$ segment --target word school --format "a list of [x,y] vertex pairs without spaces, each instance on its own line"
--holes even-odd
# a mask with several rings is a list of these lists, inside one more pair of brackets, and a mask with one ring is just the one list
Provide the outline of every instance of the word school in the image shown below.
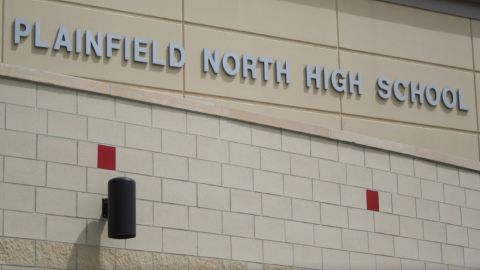
[[[108,32],[104,35],[101,31],[95,33],[77,28],[72,33],[65,26],[59,26],[51,43],[42,37],[41,23],[37,21],[33,24],[23,18],[15,18],[13,25],[13,37],[14,45],[19,46],[23,40],[33,34],[33,46],[40,49],[64,50],[68,53],[84,54],[90,56],[112,58],[115,52],[120,51],[124,61],[133,61],[138,63],[165,66],[172,68],[183,68],[186,61],[186,53],[182,45],[171,41],[167,46],[165,59],[159,56],[160,47],[157,41],[135,36],[121,35],[117,33]],[[273,59],[265,56],[254,56],[247,54],[239,55],[232,52],[227,52],[221,55],[217,49],[212,50],[204,48],[202,52],[202,72],[219,74],[221,69],[229,77],[241,76],[245,79],[257,80],[257,73],[260,73],[263,81],[269,81],[272,68],[275,83],[288,86],[292,80],[291,73],[291,65],[289,61]],[[425,102],[428,106],[435,107],[441,105],[449,110],[457,109],[464,112],[468,112],[468,107],[465,103],[463,92],[450,86],[440,88],[432,84],[428,84],[424,87],[419,83],[397,80],[392,82],[385,76],[381,76],[376,80],[377,96],[384,100],[392,98],[397,102],[402,103],[408,101],[423,106]],[[361,73],[347,72],[339,68],[329,71],[326,67],[314,66],[306,64],[304,70],[305,89],[327,90],[361,96],[363,92],[363,81]]]

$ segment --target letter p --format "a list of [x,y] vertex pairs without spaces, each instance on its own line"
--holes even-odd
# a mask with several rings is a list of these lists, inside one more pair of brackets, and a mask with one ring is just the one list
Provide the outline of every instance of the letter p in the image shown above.
[[30,23],[23,19],[17,18],[14,21],[14,44],[17,45],[20,43],[20,39],[23,37],[28,37],[31,32],[32,27]]

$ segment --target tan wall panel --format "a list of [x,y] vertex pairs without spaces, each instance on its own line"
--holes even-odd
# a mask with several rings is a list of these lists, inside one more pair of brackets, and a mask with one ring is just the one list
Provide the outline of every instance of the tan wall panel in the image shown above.
[[472,68],[472,54],[469,23],[468,19],[385,3],[377,1],[355,0],[339,0],[339,36],[340,46],[353,49],[389,55],[466,68]]
[[34,1],[19,1],[7,0],[5,4],[6,23],[4,45],[4,63],[13,64],[67,74],[95,79],[180,90],[182,89],[182,82],[181,70],[161,67],[130,62],[126,63],[122,60],[123,49],[107,61],[106,57],[98,58],[94,56],[89,57],[84,54],[78,56],[74,53],[67,54],[63,49],[57,52],[47,51],[42,49],[32,48],[33,32],[30,37],[17,46],[13,46],[13,20],[17,17],[23,18],[31,22],[40,21],[42,25],[42,39],[48,41],[52,48],[58,26],[62,25],[68,28],[73,38],[73,30],[77,27],[95,32],[116,32],[123,35],[137,36],[158,41],[160,48],[160,56],[165,57],[167,44],[171,41],[181,43],[182,39],[181,24],[151,19],[147,19],[126,15],[121,15],[105,11],[96,11],[90,8],[73,7],[58,3]]
[[179,20],[183,19],[182,18],[182,1],[176,0],[134,0],[136,1],[128,0],[55,0],[58,1],[76,3],[105,8],[117,10],[134,13]]
[[[341,128],[341,122],[339,114],[307,111],[303,110],[283,107],[257,104],[246,102],[228,100],[194,95],[187,95],[186,98],[193,100],[200,100],[206,102],[214,102],[230,108],[247,111],[290,121],[295,121],[311,125],[315,125],[338,130]],[[255,123],[255,118],[251,120]]]
[[331,0],[324,0],[320,1],[316,0],[264,0],[260,1],[256,0],[185,0],[185,20],[193,22],[251,32],[292,39],[335,46],[337,45],[336,20],[336,12],[335,1]]
[[480,71],[480,21],[472,20],[472,24],[473,42],[474,51],[475,69],[479,71]]
[[[341,52],[341,67],[347,70],[354,70],[360,72],[364,79],[364,94],[361,98],[353,97],[343,97],[343,108],[344,113],[408,122],[475,131],[477,130],[474,86],[471,72],[458,70],[394,59],[358,53],[346,52]],[[434,108],[425,103],[420,107],[407,101],[401,103],[395,100],[392,96],[389,100],[385,101],[378,97],[376,88],[377,80],[380,75],[386,75],[392,83],[396,79],[408,81],[421,82],[424,87],[428,84],[433,84],[442,89],[448,85],[463,90],[465,101],[470,110],[466,113],[461,112],[456,109],[448,110],[441,104]]]
[[[311,91],[307,92],[304,83],[304,64],[322,64],[332,68],[337,67],[337,55],[336,50],[286,41],[282,41],[245,34],[235,33],[195,26],[185,26],[186,48],[189,59],[185,67],[186,80],[185,85],[186,91],[219,96],[223,96],[247,100],[251,100],[338,112],[340,108],[339,101],[339,96],[331,91],[327,93],[320,91],[315,93]],[[226,52],[233,52],[240,56],[245,53],[255,56],[265,56],[283,61],[288,60],[291,64],[291,83],[287,88],[284,83],[276,84],[273,66],[270,70],[270,80],[263,83],[262,74],[262,64],[257,65],[257,78],[254,82],[251,78],[244,79],[239,75],[232,77],[227,76],[222,70],[216,75],[211,72],[207,74],[202,71],[202,48],[208,48],[212,51],[217,48],[222,56]]]
[[432,150],[446,154],[475,160],[479,160],[479,149],[477,135],[473,134],[432,128],[426,128],[417,126],[402,124],[391,123],[382,121],[369,120],[349,117],[343,117],[344,129],[350,131],[362,134],[394,141]]

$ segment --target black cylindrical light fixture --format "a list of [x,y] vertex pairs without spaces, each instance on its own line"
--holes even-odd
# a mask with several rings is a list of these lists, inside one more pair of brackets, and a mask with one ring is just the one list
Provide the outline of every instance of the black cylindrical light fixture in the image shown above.
[[136,200],[135,181],[127,177],[119,177],[111,179],[108,183],[108,234],[109,238],[122,239],[134,238],[136,235]]

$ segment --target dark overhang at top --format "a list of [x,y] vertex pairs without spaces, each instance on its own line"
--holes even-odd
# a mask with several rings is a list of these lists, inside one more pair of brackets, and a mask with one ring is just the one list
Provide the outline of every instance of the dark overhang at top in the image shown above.
[[403,5],[410,6],[443,13],[475,19],[480,20],[480,0],[382,0],[382,1],[394,3]]

